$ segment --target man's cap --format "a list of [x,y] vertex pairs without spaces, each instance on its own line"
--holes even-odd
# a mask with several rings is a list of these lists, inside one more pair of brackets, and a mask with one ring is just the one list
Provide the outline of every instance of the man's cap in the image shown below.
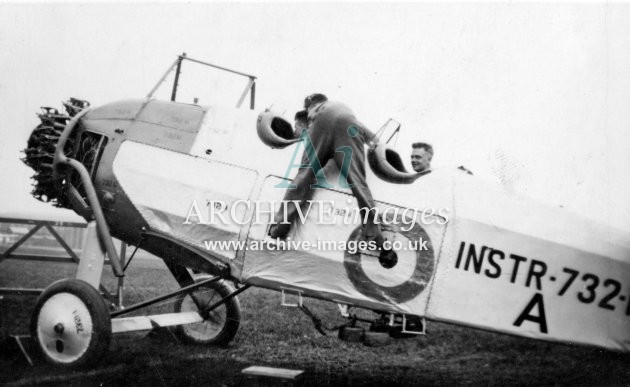
[[312,105],[318,103],[327,101],[329,99],[323,94],[319,93],[315,93],[306,97],[304,101],[304,108],[307,109]]
[[298,111],[295,115],[294,120],[302,120],[306,121],[308,117],[308,112],[305,108],[305,110]]

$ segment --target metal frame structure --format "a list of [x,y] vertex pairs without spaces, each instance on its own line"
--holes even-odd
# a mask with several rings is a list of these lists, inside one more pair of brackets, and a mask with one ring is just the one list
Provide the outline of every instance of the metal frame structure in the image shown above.
[[[0,223],[22,224],[34,226],[27,233],[23,235],[0,254],[0,263],[6,259],[33,261],[72,263],[79,264],[80,258],[54,227],[68,227],[84,229],[88,226],[86,223],[29,219],[6,217],[0,217]],[[14,253],[17,249],[37,233],[41,229],[46,229],[55,239],[69,256],[60,256],[40,254],[24,254]],[[40,288],[30,288],[0,287],[0,294],[38,295],[44,290]],[[100,291],[112,302],[117,300],[120,306],[122,298],[124,282],[122,277],[118,278],[117,293],[112,295],[101,284]],[[121,242],[120,252],[121,262],[123,262],[126,255],[126,244]],[[111,261],[108,259],[105,264],[111,265]]]
[[[61,167],[67,167],[78,175],[86,193],[90,214],[93,219],[87,224],[81,223],[18,219],[14,218],[0,218],[0,221],[22,224],[31,224],[35,226],[23,235],[5,251],[0,254],[0,262],[6,258],[17,259],[31,259],[47,261],[78,263],[78,268],[75,278],[53,284],[51,287],[57,286],[53,291],[57,291],[77,280],[84,284],[83,291],[96,288],[100,294],[111,301],[108,307],[112,325],[111,333],[202,322],[209,313],[249,288],[249,284],[239,287],[206,308],[192,291],[202,286],[206,286],[223,279],[222,274],[205,280],[195,281],[186,268],[164,262],[182,287],[178,290],[127,306],[123,306],[123,282],[125,270],[133,258],[142,240],[137,245],[129,260],[126,260],[126,244],[122,242],[120,256],[116,250],[107,224],[90,174],[82,163],[68,156],[63,152],[66,143],[80,119],[91,110],[88,106],[82,106],[64,127],[57,144],[52,165],[52,175],[54,179],[61,179]],[[68,257],[58,257],[14,254],[15,250],[42,228],[47,229],[68,254]],[[149,316],[117,317],[186,293],[189,294],[201,312],[174,313]],[[172,70],[176,68],[175,78],[170,100],[175,102],[182,63],[185,59],[239,75],[248,77],[249,81],[237,104],[237,108],[241,106],[247,94],[250,93],[250,108],[255,109],[255,76],[247,74],[186,57],[185,53],[179,56],[147,97],[149,99]],[[83,234],[82,260],[53,228],[53,226],[79,227],[85,230]],[[118,293],[112,296],[102,285],[102,268],[108,262],[118,280]],[[0,288],[0,293],[11,293],[39,295],[44,289]],[[55,327],[55,335],[63,335],[63,324],[59,323]],[[32,365],[32,363],[17,337],[18,345]],[[79,191],[72,189],[69,194],[77,196]],[[50,298],[40,298],[39,302],[48,302]],[[36,308],[35,316],[41,311]],[[69,188],[75,188],[68,182]]]
[[175,76],[171,93],[171,101],[176,101],[177,92],[179,85],[179,80],[184,59],[189,61],[221,70],[248,78],[248,82],[239,99],[235,107],[240,108],[249,92],[250,96],[250,109],[254,111],[255,107],[256,76],[217,65],[203,61],[191,58],[186,56],[186,53],[181,53],[177,58],[147,95],[147,99],[151,99],[157,90],[171,72],[175,69]]
[[[91,110],[88,106],[82,110],[73,117],[64,129],[58,141],[52,167],[52,175],[54,179],[59,179],[61,175],[59,169],[60,166],[68,166],[72,168],[78,173],[85,190],[92,214],[96,222],[100,240],[109,256],[111,264],[115,277],[124,277],[121,261],[114,247],[107,223],[95,189],[89,173],[84,165],[75,159],[67,157],[64,153],[66,143],[80,119]],[[81,200],[76,189],[69,192],[74,195],[76,200]]]
[[[66,156],[62,151],[75,126],[82,117],[90,111],[90,107],[84,107],[66,124],[57,145],[52,167],[53,171],[53,177],[58,178],[60,174],[59,170],[60,166],[72,167],[79,176],[87,192],[88,203],[96,224],[98,238],[102,244],[109,259],[105,260],[100,264],[109,264],[118,280],[117,294],[112,295],[99,283],[100,292],[113,303],[117,304],[118,311],[112,313],[112,317],[141,308],[194,289],[208,282],[186,286],[179,290],[160,297],[133,305],[128,308],[123,308],[123,286],[124,272],[137,250],[132,255],[129,260],[126,260],[126,243],[121,244],[120,256],[116,250],[93,185],[88,172],[80,162]],[[64,222],[10,218],[0,218],[0,222],[24,224],[31,224],[35,226],[0,255],[0,262],[5,259],[22,259],[48,261],[80,263],[79,257],[51,226],[59,226],[87,228],[87,224],[82,223]],[[255,86],[256,76],[188,57],[183,52],[169,68],[147,96],[149,100],[174,68],[176,72],[171,95],[171,102],[176,100],[183,60],[187,60],[248,78],[248,82],[237,103],[237,108],[241,106],[249,92],[250,96],[250,108],[255,109]],[[68,257],[62,257],[38,255],[24,255],[14,254],[15,250],[38,231],[41,227],[48,229],[68,254]],[[0,288],[0,294],[8,294],[39,295],[44,289],[8,288]],[[250,287],[244,285],[212,307],[213,309]]]
[[[59,234],[52,226],[63,227],[86,228],[87,224],[75,222],[53,221],[15,218],[0,217],[0,223],[23,224],[35,226],[21,237],[6,250],[0,254],[0,262],[6,259],[16,259],[61,262],[78,262],[80,259],[65,240]],[[45,255],[23,254],[16,254],[13,252],[42,228],[47,229],[50,233],[59,243],[68,254],[68,257],[64,257]]]
[[[52,175],[54,179],[60,179],[63,166],[77,174],[84,188],[92,220],[89,224],[69,222],[60,222],[11,218],[0,218],[0,222],[24,224],[30,224],[34,226],[0,255],[0,263],[5,259],[22,259],[61,262],[72,262],[80,265],[75,278],[55,283],[37,304],[52,301],[56,291],[62,291],[64,286],[80,283],[88,301],[93,300],[93,292],[100,293],[111,302],[102,308],[108,308],[111,333],[115,333],[202,322],[208,318],[209,313],[250,288],[251,284],[237,285],[218,301],[206,306],[202,297],[195,295],[194,290],[230,278],[228,265],[225,270],[218,267],[214,277],[194,279],[186,266],[163,260],[179,284],[180,289],[127,306],[123,306],[123,282],[125,271],[145,237],[164,237],[149,230],[144,230],[135,250],[127,260],[125,242],[121,244],[120,254],[117,252],[91,177],[84,164],[66,155],[63,151],[79,120],[91,110],[88,106],[79,106],[76,113],[63,129],[58,141],[52,165]],[[147,100],[152,98],[154,93],[175,68],[175,76],[171,94],[171,102],[176,100],[183,60],[187,60],[249,78],[248,82],[235,107],[240,108],[249,92],[251,109],[255,109],[255,76],[187,57],[185,53],[179,56],[147,96]],[[40,255],[15,254],[15,250],[42,228],[47,229],[68,254],[68,258]],[[349,324],[353,327],[357,321],[374,322],[348,313],[348,306],[341,312],[348,321],[341,326],[329,328],[304,305],[301,292],[282,287],[282,305],[300,308],[312,319],[316,329],[325,336],[325,330],[336,330]],[[119,317],[183,294],[189,294],[199,312],[180,312],[146,316]],[[82,256],[87,258],[82,260],[52,226],[79,227],[85,229]],[[112,295],[102,286],[102,270],[104,264],[109,264],[118,280],[117,294]],[[0,293],[39,294],[43,289],[0,288]],[[402,333],[424,334],[424,324],[422,319],[422,332],[407,331],[406,316],[401,315]],[[54,334],[62,336],[64,326],[60,321],[54,327]],[[76,202],[83,201],[75,188],[67,194],[73,195]],[[393,327],[398,322],[394,314],[389,314],[389,325]],[[297,303],[289,303],[286,298],[293,293],[297,295]],[[38,316],[42,309],[37,307],[33,315]],[[31,362],[20,342],[16,337],[19,346]],[[400,127],[400,123],[388,141],[395,135]],[[200,254],[193,251],[198,257],[203,258]],[[74,188],[68,181],[69,188]],[[104,340],[100,343],[110,344]]]

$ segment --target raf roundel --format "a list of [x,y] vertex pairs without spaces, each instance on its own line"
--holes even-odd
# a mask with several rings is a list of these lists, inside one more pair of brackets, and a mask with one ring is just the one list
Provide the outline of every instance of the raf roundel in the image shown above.
[[[350,280],[356,289],[364,295],[377,300],[392,303],[404,303],[417,297],[426,287],[433,275],[435,266],[435,255],[431,240],[426,231],[417,222],[409,231],[402,231],[400,225],[391,225],[389,230],[384,228],[383,235],[396,247],[387,255],[378,252],[358,251],[354,254],[346,251],[344,257],[344,266]],[[358,226],[349,237],[349,241],[362,241],[362,227]],[[423,245],[421,241],[427,241]]]

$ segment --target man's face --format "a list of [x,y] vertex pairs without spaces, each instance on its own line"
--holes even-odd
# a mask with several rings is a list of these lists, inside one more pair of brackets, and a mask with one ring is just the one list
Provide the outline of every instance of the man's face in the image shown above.
[[422,172],[430,168],[430,166],[432,155],[425,150],[427,149],[421,148],[416,148],[412,150],[411,159],[412,168],[417,172]]

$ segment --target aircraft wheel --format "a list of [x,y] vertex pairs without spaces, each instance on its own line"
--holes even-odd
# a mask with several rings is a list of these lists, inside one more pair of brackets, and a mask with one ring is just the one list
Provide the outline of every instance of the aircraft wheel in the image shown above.
[[92,363],[102,356],[108,349],[111,337],[111,321],[108,307],[99,292],[89,284],[81,280],[75,279],[63,279],[54,283],[44,290],[38,299],[31,317],[30,332],[36,347],[43,356],[45,360],[58,366],[71,367]]
[[351,327],[347,326],[341,328],[338,335],[340,339],[345,341],[352,342],[361,342],[364,340],[365,332],[365,328],[355,327]]
[[[198,311],[204,318],[203,322],[177,326],[176,333],[183,341],[194,344],[213,345],[227,345],[235,336],[239,328],[241,315],[240,304],[237,297],[233,297],[212,311],[208,313],[203,310],[199,310],[189,293],[178,297],[175,306],[175,312],[181,312]],[[204,306],[208,307],[232,293],[235,289],[224,281],[209,283],[193,290],[195,296],[199,298]],[[206,278],[197,278],[196,282],[207,279]]]

